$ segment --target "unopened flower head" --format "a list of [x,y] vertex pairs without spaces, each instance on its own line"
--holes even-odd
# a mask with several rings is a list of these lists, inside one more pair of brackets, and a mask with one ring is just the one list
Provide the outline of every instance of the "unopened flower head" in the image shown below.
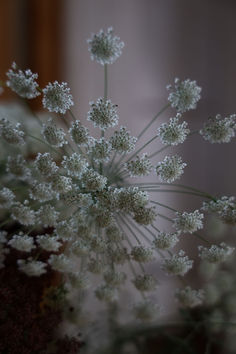
[[181,123],[179,123],[180,118],[180,114],[176,114],[178,115],[174,118],[171,118],[169,123],[163,123],[158,129],[158,136],[160,137],[161,141],[164,145],[177,145],[183,143],[190,132],[191,131],[187,128],[188,124],[185,121]]
[[32,99],[36,97],[41,94],[38,90],[38,84],[36,81],[37,77],[38,79],[38,74],[36,74],[32,73],[29,69],[24,71],[20,70],[17,70],[17,66],[14,62],[11,69],[7,72],[8,80],[6,83],[8,87],[9,87],[20,96],[24,98],[31,99]]
[[117,105],[113,104],[110,100],[104,100],[103,98],[99,98],[96,102],[90,102],[90,106],[91,108],[89,112],[88,111],[88,115],[87,119],[93,123],[95,127],[99,127],[101,130],[105,130],[118,124]]
[[180,157],[176,155],[172,156],[166,156],[163,161],[162,161],[158,163],[156,168],[156,172],[159,177],[161,181],[169,183],[171,183],[180,178],[184,171],[182,170],[188,165],[185,163],[183,163],[181,157]]
[[149,291],[153,291],[155,290],[157,286],[157,282],[155,278],[152,275],[148,274],[143,274],[145,275],[140,275],[136,276],[136,277],[133,281],[134,285],[136,288],[138,290],[142,292]]
[[8,243],[11,247],[16,249],[20,251],[27,252],[31,252],[31,250],[35,248],[34,241],[33,237],[27,235],[21,234],[15,234]]
[[69,133],[71,137],[71,138],[74,142],[76,144],[79,146],[86,146],[89,142],[89,132],[87,128],[83,126],[79,120],[75,120],[77,121],[73,122],[71,128],[69,129]]
[[158,315],[160,310],[159,306],[147,299],[146,299],[138,303],[136,303],[133,307],[133,312],[136,319],[146,322],[152,321],[156,319]]
[[220,114],[219,114],[215,116],[217,117],[210,117],[203,127],[200,131],[200,133],[203,137],[203,138],[211,143],[229,143],[235,135],[236,123],[236,115],[234,114],[228,117],[222,118]]
[[153,241],[153,244],[155,248],[160,249],[167,249],[172,248],[176,245],[179,240],[178,235],[179,237],[179,232],[172,233],[160,232],[155,238]]
[[28,260],[19,259],[17,262],[19,270],[29,276],[40,276],[48,271],[44,268],[46,268],[47,264],[43,262],[34,260],[31,258],[26,259]]
[[61,147],[66,144],[68,144],[67,140],[65,138],[66,135],[63,129],[62,128],[58,128],[54,122],[50,118],[47,124],[43,124],[42,133],[45,139],[48,144],[54,147]]
[[91,38],[87,40],[89,46],[89,50],[91,54],[91,59],[96,61],[102,65],[114,63],[118,57],[122,54],[122,50],[124,46],[124,44],[120,39],[119,37],[113,35],[113,28],[109,27],[105,33],[105,31],[101,29],[97,34],[93,34]]
[[68,109],[74,104],[72,95],[70,93],[70,88],[67,87],[67,83],[66,82],[58,83],[58,81],[54,81],[56,82],[50,83],[43,89],[43,97],[42,104],[43,102],[43,107],[47,109],[51,112],[62,113],[60,114],[65,114]]
[[20,146],[25,144],[25,138],[24,140],[25,134],[21,129],[21,126],[18,122],[15,126],[5,118],[2,118],[0,121],[0,136],[8,143],[14,145]]
[[147,154],[143,154],[141,157],[137,156],[136,155],[136,160],[132,160],[126,163],[125,166],[131,177],[140,177],[149,175],[153,168],[153,167],[150,161],[147,156]]
[[195,212],[189,213],[185,212],[181,213],[177,212],[176,214],[176,218],[174,220],[174,225],[173,225],[176,229],[177,231],[185,233],[192,233],[198,230],[203,228],[203,224],[202,220],[204,216],[204,215],[197,210],[193,211]]
[[62,166],[63,166],[69,176],[74,176],[81,177],[82,174],[87,170],[88,164],[87,160],[77,153],[73,153],[70,157],[66,156],[63,156]]
[[201,246],[198,247],[199,251],[199,255],[201,259],[211,263],[217,263],[225,261],[232,254],[235,249],[235,248],[229,246],[222,242],[219,246],[215,245],[213,245],[209,248],[208,248]]
[[129,153],[135,149],[135,145],[137,141],[137,138],[130,135],[130,134],[125,127],[121,126],[119,131],[115,131],[113,136],[110,139],[111,144],[113,149],[118,153],[121,154],[125,154]]
[[188,258],[188,256],[186,256],[184,251],[181,250],[178,254],[173,255],[169,258],[164,259],[163,266],[162,264],[162,269],[168,273],[170,275],[179,275],[183,276],[191,269],[193,265],[193,261]]
[[220,219],[224,222],[228,224],[232,224],[232,225],[236,224],[236,201],[235,197],[231,196],[231,197],[224,196],[220,199],[216,200],[212,200],[208,202],[204,202],[203,205],[202,210],[209,212],[212,212],[217,214]]
[[201,87],[197,86],[196,81],[190,81],[190,79],[184,80],[186,81],[180,81],[177,77],[175,80],[174,88],[170,85],[167,86],[167,89],[172,91],[171,92],[168,97],[168,99],[172,107],[176,108],[177,112],[183,113],[189,110],[194,109],[196,108],[196,104],[200,99]]
[[188,286],[183,289],[177,289],[175,293],[175,296],[181,306],[189,308],[193,308],[202,305],[203,302],[205,297],[205,293],[204,290],[201,289],[197,290],[192,289],[190,286]]

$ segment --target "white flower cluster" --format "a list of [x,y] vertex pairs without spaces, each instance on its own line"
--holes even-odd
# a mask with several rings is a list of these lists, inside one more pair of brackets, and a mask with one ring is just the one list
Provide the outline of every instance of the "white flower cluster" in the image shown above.
[[100,30],[97,34],[93,34],[91,38],[92,39],[87,40],[87,41],[89,45],[89,50],[91,54],[91,59],[96,61],[102,65],[114,63],[117,58],[122,54],[122,50],[124,46],[124,42],[121,42],[119,37],[113,35],[113,28],[111,27],[109,28],[108,28],[106,33],[104,30]]
[[43,97],[42,104],[43,102],[43,107],[47,109],[51,112],[62,113],[60,114],[65,114],[68,109],[74,104],[72,95],[70,93],[70,88],[67,87],[67,83],[66,82],[58,83],[58,81],[54,81],[56,82],[50,83],[43,89]]
[[202,210],[209,212],[212,212],[217,214],[222,221],[228,224],[232,224],[232,225],[236,224],[236,201],[235,197],[231,196],[232,197],[223,196],[221,199],[208,201],[209,202],[204,202],[203,205]]
[[205,297],[205,293],[204,290],[201,289],[197,290],[192,289],[190,286],[188,286],[183,289],[177,289],[175,295],[176,299],[177,299],[181,306],[185,307],[192,308],[202,305],[203,302]]
[[16,145],[24,145],[25,143],[25,133],[21,130],[21,124],[17,123],[14,128],[13,123],[10,123],[7,119],[3,118],[0,121],[0,136],[9,144]]
[[90,104],[91,109],[88,113],[88,115],[87,119],[93,123],[95,127],[99,127],[101,130],[105,130],[114,126],[118,124],[117,106],[113,104],[110,100],[105,100],[102,98],[97,98],[99,99],[95,102],[91,101]]
[[150,174],[151,170],[152,172],[153,167],[150,161],[147,157],[147,154],[143,154],[141,157],[137,156],[136,155],[136,160],[132,160],[126,163],[125,166],[131,177],[142,177]]
[[172,156],[166,156],[163,161],[159,162],[156,167],[156,172],[159,177],[161,181],[169,183],[171,183],[180,178],[180,177],[183,173],[183,169],[188,165],[185,163],[183,163],[181,157],[180,157],[176,155]]
[[198,230],[203,228],[203,224],[202,220],[204,216],[204,215],[199,212],[199,210],[195,210],[194,212],[190,213],[185,212],[181,213],[177,212],[176,215],[173,226],[175,227],[177,231],[185,233],[192,233]]
[[187,135],[191,132],[188,128],[187,130],[188,123],[184,121],[185,122],[179,123],[179,121],[181,116],[182,115],[178,114],[175,118],[171,118],[169,123],[163,123],[158,129],[158,136],[160,137],[161,141],[164,145],[177,145],[183,143],[186,139]]
[[206,123],[205,123],[203,128],[200,130],[200,134],[204,137],[203,138],[211,143],[229,143],[235,135],[236,125],[236,115],[234,114],[228,117],[222,118],[220,114],[213,118],[211,116]]
[[125,154],[129,153],[135,149],[135,146],[137,139],[136,137],[132,137],[125,127],[121,126],[119,131],[115,131],[113,136],[112,136],[110,140],[112,147],[117,153],[121,154]]
[[154,247],[158,249],[163,249],[163,250],[172,248],[176,245],[179,240],[178,238],[179,234],[179,232],[172,233],[160,232],[155,238],[153,242]]
[[193,260],[190,260],[183,250],[181,250],[176,256],[176,254],[171,256],[170,258],[164,260],[162,267],[169,275],[179,275],[183,276],[184,275],[192,268],[193,264]]
[[223,242],[218,246],[217,245],[213,245],[209,248],[206,248],[202,246],[200,246],[198,247],[199,251],[199,255],[201,258],[201,259],[211,263],[217,263],[225,261],[233,252],[235,249],[235,248],[228,246]]

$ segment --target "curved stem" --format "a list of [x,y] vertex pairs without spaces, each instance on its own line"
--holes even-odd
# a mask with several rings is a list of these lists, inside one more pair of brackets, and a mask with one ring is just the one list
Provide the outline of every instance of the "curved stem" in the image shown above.
[[62,155],[58,150],[54,149],[51,145],[40,139],[30,134],[26,134],[26,136],[32,137],[31,138],[36,140],[49,147],[50,147],[51,150],[58,154],[62,157],[63,157],[63,153]]

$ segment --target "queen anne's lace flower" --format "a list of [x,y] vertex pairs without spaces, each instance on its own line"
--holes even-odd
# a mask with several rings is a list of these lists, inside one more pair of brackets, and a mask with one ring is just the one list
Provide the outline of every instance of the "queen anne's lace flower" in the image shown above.
[[54,236],[47,234],[43,235],[38,235],[36,239],[37,241],[37,242],[41,248],[49,252],[57,252],[61,246],[63,244],[58,241],[58,237],[56,236]]
[[104,100],[103,98],[99,98],[96,102],[90,102],[90,106],[91,108],[89,112],[88,111],[88,115],[87,119],[92,122],[93,122],[95,127],[99,127],[100,129],[105,130],[118,124],[117,105],[111,104],[113,103],[109,100]]
[[197,108],[196,107],[196,103],[200,100],[201,96],[200,95],[201,89],[198,85],[197,87],[196,81],[191,81],[188,79],[184,81],[181,82],[178,78],[176,78],[174,88],[170,85],[167,86],[167,89],[172,91],[169,95],[168,99],[171,104],[171,106],[176,108],[178,112],[183,113],[189,110]]
[[58,167],[54,161],[49,153],[43,153],[45,154],[38,153],[38,154],[35,160],[35,166],[36,168],[42,175],[47,177],[53,175],[58,171]]
[[156,217],[155,207],[149,207],[149,208],[140,206],[142,207],[140,207],[136,208],[134,212],[134,219],[138,224],[145,225],[149,225],[153,223],[155,221]]
[[60,85],[57,80],[53,83],[49,83],[43,90],[43,99],[42,101],[44,108],[48,109],[50,112],[54,112],[58,113],[65,114],[68,109],[74,104],[72,95],[70,93],[70,88],[67,87],[67,83],[63,81]]
[[14,157],[10,156],[8,156],[6,167],[6,171],[11,175],[22,180],[28,180],[31,175],[29,168],[27,168],[26,162],[22,155],[19,154]]
[[8,188],[5,187],[0,190],[0,208],[7,208],[11,206],[15,198],[15,196],[13,192]]
[[69,273],[68,276],[70,283],[74,288],[86,290],[87,289],[90,287],[90,282],[88,276],[86,274],[78,272],[74,272],[76,273]]
[[208,202],[204,202],[203,205],[202,210],[209,212],[211,212],[216,213],[223,222],[230,224],[235,224],[236,222],[236,201],[235,197],[231,196],[232,197],[223,196],[222,198],[215,201],[212,200]]
[[9,69],[9,70],[6,75],[7,75],[9,80],[6,83],[8,87],[9,87],[20,96],[24,98],[31,99],[36,97],[41,94],[38,90],[38,84],[35,80],[38,78],[38,74],[33,74],[29,69],[24,71],[20,70],[17,70],[17,67],[15,63],[12,64],[12,69]]
[[150,175],[148,174],[152,171],[153,167],[150,161],[147,157],[147,154],[143,154],[142,157],[136,156],[136,160],[132,160],[128,162],[125,165],[125,169],[130,173],[128,174],[132,177],[136,177],[138,176],[140,177]]
[[108,162],[110,158],[112,148],[110,143],[103,138],[102,138],[98,140],[94,139],[93,143],[90,148],[89,150],[93,157],[94,161],[99,162]]
[[110,269],[112,270],[108,270],[103,274],[105,282],[110,286],[116,288],[114,287],[118,287],[124,283],[127,277],[125,273],[123,272],[117,271]]
[[138,303],[136,303],[133,307],[133,312],[136,319],[143,321],[154,321],[159,313],[160,309],[156,304],[152,302],[148,299],[146,299]]
[[58,128],[54,122],[53,123],[52,119],[49,119],[47,124],[43,124],[43,127],[41,132],[45,139],[48,144],[55,147],[61,147],[66,144],[68,144],[67,140],[65,138],[66,135],[63,129],[62,128]]
[[27,205],[23,204],[19,202],[16,202],[11,209],[11,217],[15,220],[19,222],[20,224],[28,226],[29,225],[34,225],[35,223],[35,212]]
[[106,33],[104,30],[100,30],[97,34],[93,34],[91,38],[87,40],[89,46],[89,50],[91,54],[91,59],[96,61],[102,65],[114,63],[118,57],[122,54],[122,48],[124,47],[124,43],[120,41],[119,37],[113,35],[113,28],[109,27]]
[[179,232],[172,233],[160,232],[155,238],[153,241],[153,244],[155,248],[160,249],[167,249],[172,248],[176,245],[179,240],[178,238],[179,234]]
[[52,254],[49,258],[48,263],[51,265],[52,269],[63,273],[71,272],[72,268],[72,260],[63,254],[56,255]]
[[26,259],[28,260],[19,259],[17,262],[19,270],[29,276],[40,276],[48,271],[44,268],[46,268],[47,264],[43,262],[34,260],[31,258]]
[[123,234],[117,225],[113,224],[110,224],[105,230],[108,241],[109,242],[119,242],[123,240],[124,238]]
[[151,248],[148,248],[144,246],[140,245],[133,247],[131,253],[132,259],[136,261],[136,262],[143,263],[149,262],[153,260],[153,252]]
[[229,143],[234,136],[235,136],[236,122],[236,116],[235,114],[228,117],[222,118],[220,114],[218,114],[215,118],[211,117],[208,120],[200,131],[200,133],[203,137],[203,138],[211,143]]
[[195,290],[190,288],[192,287],[188,286],[183,289],[177,289],[175,293],[175,296],[181,306],[191,308],[202,305],[203,302],[205,297],[205,293],[203,289]]
[[181,157],[175,155],[173,156],[166,156],[163,161],[162,161],[158,163],[156,168],[156,172],[159,177],[161,181],[169,183],[171,183],[180,178],[180,177],[183,173],[183,169],[188,165],[185,163],[183,163]]
[[217,263],[225,261],[231,255],[235,249],[235,248],[228,246],[223,242],[219,246],[215,245],[213,245],[209,248],[204,248],[206,247],[200,246],[198,247],[199,251],[199,255],[201,259],[211,263]]
[[121,126],[119,131],[115,131],[114,134],[110,139],[110,144],[111,142],[112,147],[117,153],[121,154],[125,154],[129,153],[134,150],[137,139],[136,137],[132,137],[125,127]]
[[37,181],[33,181],[31,186],[30,189],[29,195],[31,199],[43,202],[49,201],[55,198],[58,198],[58,194],[54,191],[53,192],[51,183],[38,183]]
[[188,256],[186,256],[184,251],[181,250],[178,254],[173,255],[169,258],[164,259],[162,266],[162,269],[166,271],[169,275],[179,275],[183,276],[191,269],[193,265],[193,261],[188,258]]
[[89,240],[81,239],[79,240],[77,240],[71,244],[71,248],[70,249],[72,253],[78,256],[85,256],[89,255],[91,251],[91,247],[90,242]]
[[103,190],[105,187],[107,183],[107,179],[106,177],[101,175],[97,172],[95,170],[89,169],[83,174],[82,179],[84,188],[85,188],[92,191],[101,190]]
[[55,225],[59,216],[59,212],[57,211],[56,211],[55,207],[52,206],[48,204],[41,206],[39,210],[36,213],[38,223],[43,225],[45,227],[51,227]]
[[111,260],[112,263],[117,264],[123,265],[126,261],[130,258],[126,248],[125,247],[121,247],[117,248],[110,247],[109,249],[108,247],[108,253],[107,251],[110,260]]
[[147,192],[142,191],[137,187],[126,187],[122,188],[121,188],[114,190],[117,195],[117,205],[119,209],[125,212],[134,212],[145,206],[148,202],[148,196]]
[[74,176],[81,177],[82,174],[87,170],[88,164],[87,160],[83,158],[80,154],[74,153],[69,157],[67,156],[63,156],[62,166],[63,166],[69,176]]
[[183,143],[190,132],[190,131],[191,130],[187,129],[188,124],[185,121],[179,124],[179,120],[181,115],[177,114],[176,118],[171,118],[169,123],[163,123],[158,129],[158,136],[160,137],[161,141],[164,145],[177,145]]
[[71,138],[74,142],[76,144],[80,146],[86,146],[89,142],[89,132],[87,128],[83,126],[79,120],[75,120],[77,121],[73,122],[71,128],[69,129],[69,133],[71,137]]
[[133,281],[135,288],[142,292],[149,291],[153,291],[155,290],[157,286],[157,282],[155,278],[152,275],[148,274],[143,274],[145,275],[140,275],[136,276],[136,277]]
[[5,118],[2,118],[0,121],[0,136],[8,143],[14,145],[24,145],[25,143],[25,138],[24,140],[25,134],[21,129],[21,124],[19,123],[18,122],[15,126]]
[[95,291],[95,295],[99,300],[104,301],[109,303],[112,302],[116,301],[118,298],[117,289],[110,286],[106,284],[101,284]]
[[203,214],[198,211],[200,210],[195,210],[194,212],[190,213],[185,212],[181,213],[177,212],[176,215],[177,216],[174,220],[174,224],[173,225],[176,229],[177,231],[185,233],[192,233],[198,230],[203,228],[203,224],[202,220],[204,216]]
[[23,235],[23,233],[19,233],[21,234],[15,234],[8,243],[10,246],[20,251],[27,252],[31,252],[31,250],[35,248],[34,241],[33,237],[27,235]]
[[64,176],[54,174],[51,179],[52,187],[56,192],[61,193],[66,193],[72,190],[72,179],[69,177]]
[[105,268],[104,262],[98,259],[90,258],[90,259],[87,265],[87,270],[92,273],[95,274],[101,274],[104,270],[104,266]]
[[73,222],[73,220],[62,220],[64,221],[57,222],[55,228],[55,233],[58,237],[60,239],[64,241],[68,241],[73,239],[76,231],[76,228]]

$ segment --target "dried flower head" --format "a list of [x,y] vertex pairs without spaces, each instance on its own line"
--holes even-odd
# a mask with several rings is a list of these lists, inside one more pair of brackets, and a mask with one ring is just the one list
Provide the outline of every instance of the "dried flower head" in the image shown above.
[[99,99],[95,102],[91,101],[90,104],[91,109],[88,113],[87,119],[93,123],[95,127],[99,127],[101,130],[105,130],[118,124],[117,105],[113,104],[110,100],[105,100],[102,98],[97,98]]
[[132,137],[125,127],[121,126],[119,131],[115,131],[114,134],[110,139],[111,144],[113,149],[118,153],[121,154],[125,154],[129,153],[135,149],[135,146],[137,139],[136,137]]
[[67,83],[63,81],[60,85],[57,80],[56,82],[50,83],[43,89],[43,97],[42,104],[43,102],[43,107],[47,109],[51,112],[62,113],[60,114],[65,114],[68,109],[74,104],[72,95],[70,93],[70,88],[67,87]]

